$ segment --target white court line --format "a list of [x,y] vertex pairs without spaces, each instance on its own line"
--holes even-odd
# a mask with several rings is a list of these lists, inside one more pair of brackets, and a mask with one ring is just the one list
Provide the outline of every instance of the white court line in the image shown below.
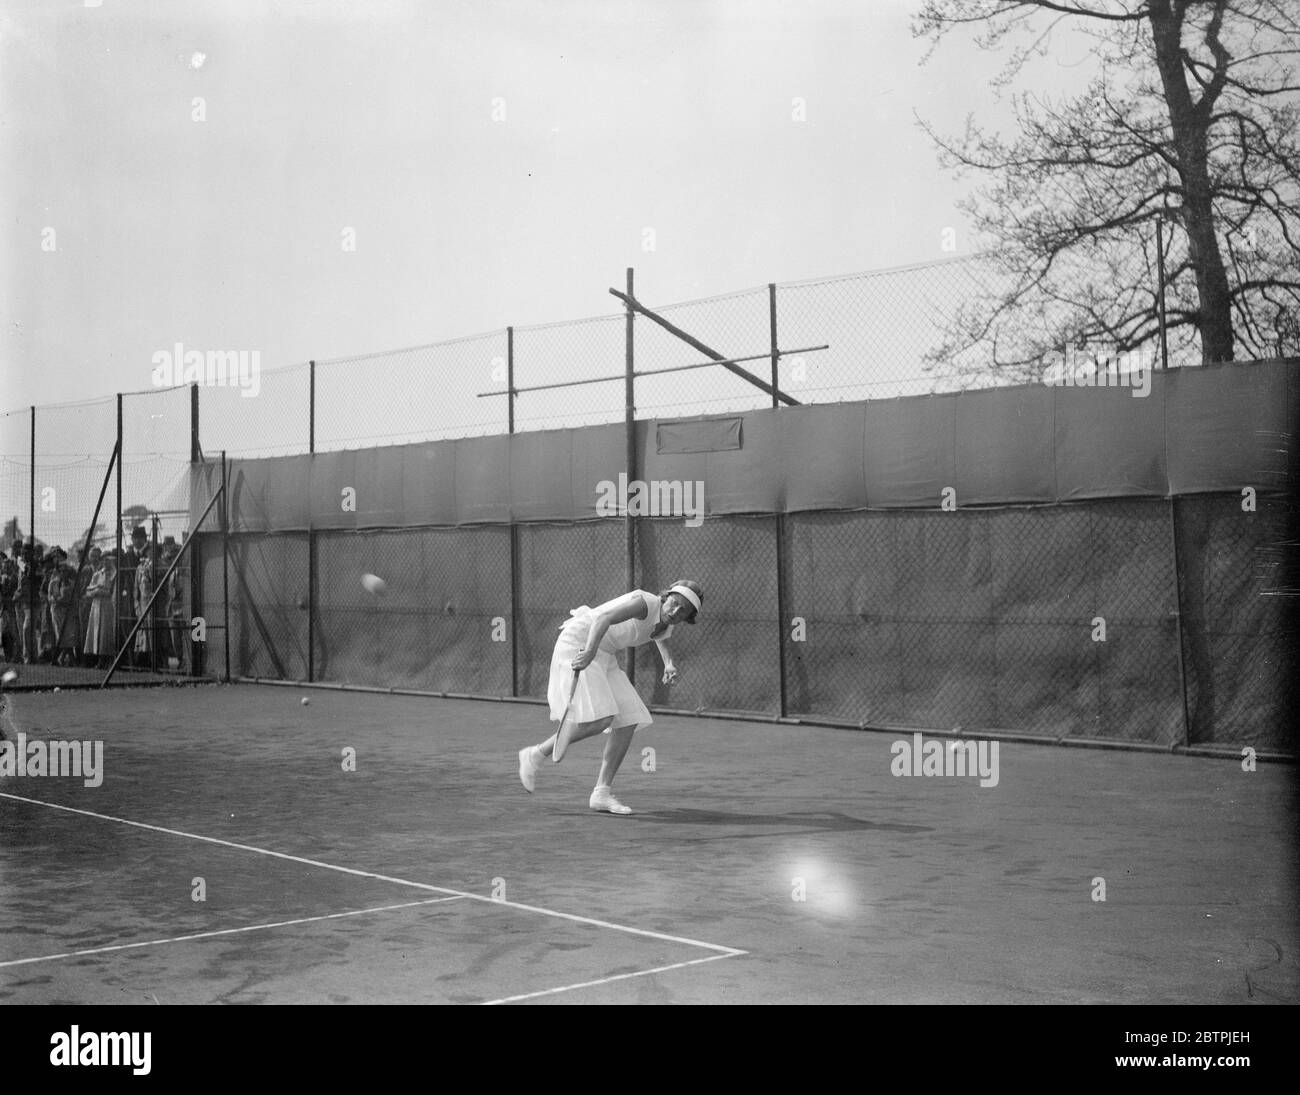
[[204,842],[352,875],[510,908],[605,928],[629,934],[711,950],[726,956],[745,955],[745,951],[679,936],[632,927],[598,919],[505,900],[332,864],[276,851],[186,832],[11,794],[0,791],[0,797],[42,806],[152,831]]
[[487,1006],[517,1002],[533,998],[600,985],[616,981],[654,974],[684,967],[706,963],[746,954],[743,950],[727,954],[720,954],[640,971],[615,975],[590,981],[492,1000],[483,1002],[482,1006]]
[[459,900],[459,897],[443,897],[419,901],[271,923],[211,931],[162,939],[98,947],[63,953],[0,962],[0,968],[10,967],[47,961],[113,952],[241,933],[376,913]]

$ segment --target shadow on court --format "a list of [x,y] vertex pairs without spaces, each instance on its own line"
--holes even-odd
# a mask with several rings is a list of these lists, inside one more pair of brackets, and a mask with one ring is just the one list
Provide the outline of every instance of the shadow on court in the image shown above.
[[10,712],[29,740],[67,759],[73,743],[102,745],[101,782],[48,771],[0,777],[0,1003],[601,1002],[1299,1003],[1295,767],[1142,753],[1056,748],[1003,742],[995,786],[962,776],[900,777],[891,774],[891,734],[665,717],[637,735],[614,790],[635,813],[623,818],[586,810],[601,743],[578,742],[561,765],[544,765],[531,796],[518,783],[516,750],[549,733],[544,707],[264,686],[19,694]]

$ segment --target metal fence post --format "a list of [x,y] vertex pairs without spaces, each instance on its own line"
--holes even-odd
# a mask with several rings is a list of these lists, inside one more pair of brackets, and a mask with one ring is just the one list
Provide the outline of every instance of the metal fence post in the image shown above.
[[1158,292],[1157,296],[1159,337],[1162,366],[1162,370],[1168,370],[1168,353],[1166,316],[1164,247],[1163,228],[1164,216],[1163,212],[1156,216],[1157,244]]
[[149,567],[151,600],[149,609],[148,632],[147,640],[149,651],[151,672],[159,669],[159,638],[157,622],[157,599],[154,595],[158,588],[157,562],[159,549],[159,531],[160,519],[155,512],[151,517],[151,538]]
[[[518,697],[518,631],[520,620],[518,601],[518,577],[519,557],[518,528],[513,513],[509,524],[510,610],[510,661],[511,697]],[[515,431],[514,410],[515,391],[514,358],[514,326],[507,326],[507,381],[508,435],[512,437]]]
[[[204,615],[201,546],[203,541],[198,539],[199,528],[196,523],[190,531],[190,536],[196,540],[190,552],[189,597],[190,619]],[[191,462],[190,483],[192,491],[198,475],[198,467],[201,461],[199,384],[191,384]],[[190,623],[187,619],[177,654],[179,658],[183,649],[188,651],[189,675],[199,678],[206,669],[206,659],[203,655],[204,644],[193,642]],[[191,516],[193,510],[191,497]],[[118,468],[120,476],[120,461]]]
[[27,660],[33,663],[37,661],[39,655],[40,625],[38,611],[38,592],[39,560],[36,555],[35,509],[36,487],[36,406],[32,404],[30,423],[29,515],[30,527],[28,542],[30,562],[27,568],[29,579],[29,626],[31,630],[31,641],[26,650]]
[[[625,427],[628,492],[630,497],[637,474],[635,426],[634,357],[634,324],[635,312],[628,302],[625,326]],[[636,588],[636,555],[635,520],[629,505],[625,514],[626,548],[626,579],[625,588],[629,591]],[[636,666],[635,649],[630,646],[626,652],[627,665],[625,670],[630,681],[634,686],[636,682],[635,670]],[[634,276],[632,267],[626,270],[626,294],[630,301],[634,296]]]
[[224,653],[225,651],[223,679],[225,683],[229,683],[231,678],[230,669],[230,608],[228,588],[229,520],[229,504],[226,450],[221,451],[221,488],[222,492],[221,513],[222,559],[223,564],[222,581]]
[[190,453],[190,462],[193,464],[198,462],[201,449],[199,433],[199,387],[197,383],[193,383],[190,388],[191,392],[190,405],[190,432],[191,436]]
[[515,431],[515,396],[514,349],[514,326],[507,326],[507,393],[508,433],[512,435]]
[[119,392],[116,397],[116,441],[118,452],[118,459],[116,493],[116,536],[115,540],[116,566],[114,572],[113,599],[113,631],[115,648],[122,638],[121,594],[123,566],[122,505],[124,460],[125,456],[123,441],[123,395]]
[[315,454],[315,421],[316,399],[316,364],[315,360],[309,360],[309,454]]
[[[315,643],[317,582],[316,578],[317,556],[317,546],[314,522],[309,515],[309,526],[307,532],[307,627],[306,646],[308,683],[315,680],[314,650]],[[316,388],[316,361],[309,360],[309,455],[314,457],[315,450]]]
[[1183,586],[1178,545],[1177,499],[1171,494],[1169,504],[1174,577],[1175,609],[1175,639],[1177,646],[1177,658],[1182,716],[1182,745],[1186,748],[1190,743],[1190,724],[1183,636]]
[[308,570],[307,613],[307,680],[311,682],[315,681],[314,642],[316,625],[317,569],[317,542],[314,526],[309,524],[307,535]]
[[[785,538],[785,514],[778,510],[775,515],[775,560],[777,572],[777,600],[779,716],[784,717],[788,714],[786,659],[786,608],[785,599],[786,573],[784,544]],[[769,325],[771,360],[772,407],[775,412],[779,407],[779,362],[776,285],[769,282]]]

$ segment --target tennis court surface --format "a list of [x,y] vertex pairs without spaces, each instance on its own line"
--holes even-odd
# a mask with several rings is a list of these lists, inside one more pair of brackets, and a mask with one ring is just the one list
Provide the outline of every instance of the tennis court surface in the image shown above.
[[586,807],[603,739],[578,743],[562,765],[544,767],[533,796],[518,784],[516,751],[550,732],[544,706],[271,686],[207,686],[11,695],[10,718],[27,743],[103,743],[98,776],[15,775],[0,778],[0,1003],[335,1003],[1300,1003],[1294,766],[1220,759],[1000,742],[995,786],[972,775],[892,775],[896,746],[911,735],[666,716],[638,734],[614,788],[634,815],[595,814]]

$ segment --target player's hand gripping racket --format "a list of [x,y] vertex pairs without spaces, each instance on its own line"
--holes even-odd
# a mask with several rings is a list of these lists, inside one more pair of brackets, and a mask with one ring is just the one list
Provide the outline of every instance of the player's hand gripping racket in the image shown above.
[[580,670],[574,670],[565,710],[558,729],[552,755],[553,763],[559,763],[568,747],[574,724],[570,718]]

